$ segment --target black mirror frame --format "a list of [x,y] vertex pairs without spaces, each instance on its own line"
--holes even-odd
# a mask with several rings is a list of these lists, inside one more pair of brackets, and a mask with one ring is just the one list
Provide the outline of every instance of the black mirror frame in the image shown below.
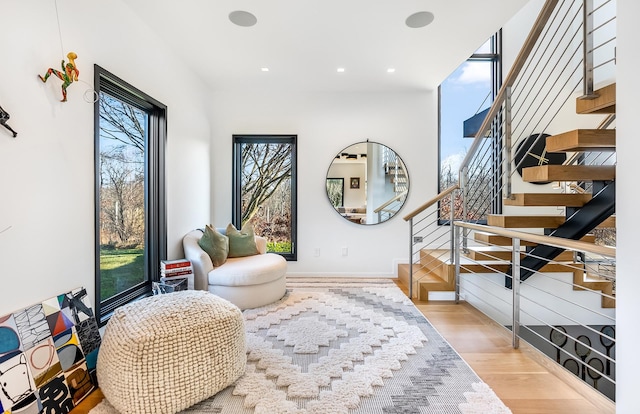
[[[384,144],[367,140],[353,143],[336,153],[328,168],[325,178],[325,187],[329,203],[340,216],[352,223],[367,226],[384,223],[397,215],[405,204],[410,186],[409,176],[406,165],[396,151]],[[383,176],[385,180],[381,181],[380,177],[376,178],[377,183],[384,183],[384,192],[389,196],[387,201],[383,203],[376,203],[375,209],[389,215],[378,214],[374,222],[367,223],[367,219],[374,213],[369,212],[369,200],[368,193],[371,189],[371,177],[367,176],[367,169],[381,167],[384,171]],[[366,158],[364,176],[351,176],[358,173],[341,175],[332,170],[337,160],[345,160],[341,164],[352,161],[356,162]],[[330,195],[329,180],[341,179],[343,184],[341,197],[343,204],[337,207],[332,200],[337,197]],[[344,202],[348,191],[364,191],[364,205],[354,206],[345,206]],[[393,163],[386,163],[382,160],[373,160],[380,165],[369,166],[372,158],[386,151],[393,156]],[[379,151],[369,155],[369,143],[379,146]],[[390,211],[385,211],[379,207],[394,199],[397,199],[388,205],[394,208]],[[362,146],[366,146],[363,151]],[[393,192],[389,189],[393,187]]]

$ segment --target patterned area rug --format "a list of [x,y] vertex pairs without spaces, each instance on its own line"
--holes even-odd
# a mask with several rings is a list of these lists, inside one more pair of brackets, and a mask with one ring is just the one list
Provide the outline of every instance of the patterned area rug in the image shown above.
[[[340,279],[290,279],[287,295],[277,303],[244,312],[247,337],[247,372],[234,385],[182,412],[186,413],[255,414],[293,413],[297,414],[386,413],[418,414],[425,413],[501,413],[511,412],[437,332],[407,297],[390,280]],[[106,400],[92,410],[89,414],[117,414]]]

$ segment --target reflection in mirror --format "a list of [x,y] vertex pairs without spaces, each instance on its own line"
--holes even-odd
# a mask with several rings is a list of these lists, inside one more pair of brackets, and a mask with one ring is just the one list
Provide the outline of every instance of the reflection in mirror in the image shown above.
[[404,163],[394,151],[382,144],[367,141],[358,143],[345,148],[336,155],[329,168],[326,179],[326,187],[327,195],[331,204],[341,216],[350,221],[359,224],[378,224],[391,218],[401,209],[407,197],[409,188],[409,177]]

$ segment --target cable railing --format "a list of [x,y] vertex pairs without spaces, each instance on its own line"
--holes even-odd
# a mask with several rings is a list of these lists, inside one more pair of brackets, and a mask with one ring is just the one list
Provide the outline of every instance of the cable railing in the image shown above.
[[378,218],[378,222],[382,222],[394,216],[399,210],[403,205],[408,193],[408,190],[404,190],[399,193],[376,208],[374,210],[374,214],[377,214]]
[[[615,400],[615,342],[615,249],[591,243],[528,233],[459,221],[454,221],[454,256],[456,279],[456,300],[463,299],[511,331],[514,348],[518,348],[521,339],[532,345],[611,400]],[[529,254],[524,246],[542,243],[566,249],[563,255],[549,261],[539,270],[534,270],[535,276],[524,282],[520,278],[522,262]],[[462,229],[492,234],[511,240],[508,245],[478,241],[464,253],[462,242]],[[506,280],[510,281],[511,288],[506,287]],[[589,258],[587,266],[584,260],[585,256]]]
[[[505,213],[531,215],[531,210],[523,214],[515,204],[502,202],[522,193],[578,193],[595,195],[607,185],[605,180],[565,180],[563,176],[556,183],[527,177],[526,167],[560,165],[597,167],[616,166],[615,149],[576,150],[572,153],[551,153],[546,151],[546,137],[576,129],[615,129],[615,116],[593,115],[587,119],[576,113],[576,99],[597,99],[596,85],[606,85],[615,81],[615,1],[564,1],[545,3],[537,23],[544,21],[542,28],[533,30],[524,47],[530,51],[523,63],[510,73],[494,104],[494,117],[486,119],[460,169],[462,208],[455,218],[466,222],[456,224],[454,260],[457,292],[463,291],[466,300],[512,330],[515,348],[521,337],[613,401],[615,397],[615,358],[611,353],[615,343],[615,250],[594,243],[615,245],[615,228],[595,229],[593,243],[583,243],[541,235],[516,234],[504,229],[490,232],[513,240],[506,246],[475,240],[475,230],[490,231],[485,227],[468,222],[469,215],[492,224],[492,215]],[[547,205],[535,208],[548,215],[568,218],[580,208]],[[534,253],[538,250],[520,243],[559,247],[566,250],[550,260]]]
[[[601,114],[585,116],[576,113],[576,101],[596,99],[599,89],[615,82],[615,0],[546,0],[521,50],[468,150],[459,170],[459,184],[448,188],[403,218],[410,223],[410,262],[408,268],[410,297],[425,301],[429,290],[455,290],[457,300],[462,298],[511,330],[516,348],[521,338],[536,347],[580,379],[613,401],[615,393],[615,248],[615,228],[603,226],[586,235],[579,241],[547,236],[536,226],[523,225],[521,232],[490,226],[497,216],[542,214],[562,220],[569,219],[579,207],[541,204],[521,214],[515,200],[529,193],[584,194],[585,198],[596,197],[608,181],[523,179],[527,167],[550,165],[615,167],[616,156],[614,148],[580,149],[570,152],[547,153],[546,137],[577,129],[615,129],[615,115]],[[534,246],[557,248],[558,253],[548,257],[537,252]]]
[[[461,219],[472,216],[474,220],[485,220],[488,214],[501,212],[502,198],[512,198],[514,193],[526,191],[540,192],[521,180],[522,168],[537,165],[563,164],[578,165],[616,165],[616,152],[578,151],[568,157],[564,154],[548,154],[544,152],[546,138],[552,133],[567,130],[569,125],[578,125],[582,128],[596,128],[584,125],[586,121],[571,111],[576,98],[593,98],[594,82],[605,83],[613,80],[612,67],[615,62],[615,2],[608,0],[594,5],[594,0],[578,1],[547,1],[517,61],[508,76],[463,162],[459,174],[464,202],[456,217]],[[569,182],[557,182],[555,192],[572,192]],[[575,183],[587,192],[593,192],[590,181],[579,181]],[[616,124],[610,120],[603,128],[613,128]]]
[[[551,132],[562,131],[573,125],[585,126],[585,120],[576,115],[572,104],[578,96],[585,99],[593,97],[594,83],[601,84],[614,79],[615,49],[615,0],[546,0],[521,50],[478,131],[463,161],[458,175],[459,179],[460,193],[452,208],[453,218],[472,222],[486,222],[489,215],[503,212],[503,199],[513,199],[515,194],[523,192],[541,192],[543,186],[533,189],[534,185],[519,179],[525,166],[549,164],[594,165],[616,165],[616,152],[577,151],[572,154],[545,154],[545,139]],[[590,181],[554,182],[552,190],[559,193],[595,193]],[[615,128],[615,118],[606,117],[597,128]],[[615,240],[615,230],[606,230],[601,242],[610,243]],[[564,208],[555,208],[550,213],[561,216],[567,213]],[[446,222],[438,211],[438,224]],[[420,256],[412,249],[412,262]],[[408,216],[419,218],[419,209]],[[438,244],[437,240],[427,240],[426,245]],[[442,204],[446,210],[449,203],[439,202],[438,210]],[[416,232],[411,225],[411,241]]]

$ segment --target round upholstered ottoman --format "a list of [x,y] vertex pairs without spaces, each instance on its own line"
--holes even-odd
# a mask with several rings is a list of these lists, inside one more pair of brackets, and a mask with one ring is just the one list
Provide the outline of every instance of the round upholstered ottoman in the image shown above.
[[227,301],[207,292],[199,291],[181,291],[146,298],[118,308],[107,324],[97,360],[97,375],[99,385],[109,403],[123,414],[156,414],[175,413],[207,398],[235,382],[245,372],[246,354],[244,323],[240,309]]

